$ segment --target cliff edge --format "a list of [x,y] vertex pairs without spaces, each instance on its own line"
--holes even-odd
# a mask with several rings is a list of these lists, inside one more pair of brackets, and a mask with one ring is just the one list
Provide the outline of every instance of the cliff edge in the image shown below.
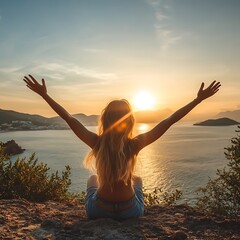
[[0,239],[41,239],[45,240],[56,239],[60,240],[67,239],[82,239],[86,240],[109,239],[116,240],[127,239],[131,240],[150,239],[157,239],[166,240],[172,239],[176,240],[191,239],[200,239],[213,240],[226,239],[235,240],[240,239],[240,219],[233,220],[213,215],[208,215],[191,207],[183,205],[173,206],[168,207],[156,206],[147,207],[145,211],[145,215],[139,219],[131,219],[120,222],[110,219],[101,219],[91,220],[87,219],[83,204],[64,204],[55,202],[37,203],[32,203],[22,199],[18,200],[14,199],[12,200],[0,200]]

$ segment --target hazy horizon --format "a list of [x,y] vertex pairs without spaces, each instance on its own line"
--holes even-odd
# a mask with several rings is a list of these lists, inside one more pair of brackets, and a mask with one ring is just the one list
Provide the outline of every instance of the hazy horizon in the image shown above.
[[38,79],[45,78],[49,94],[72,114],[81,112],[88,115],[93,114],[100,114],[105,105],[113,99],[127,99],[133,106],[133,110],[137,111],[133,101],[139,92],[145,91],[150,94],[154,102],[151,107],[153,110],[170,108],[173,112],[195,98],[202,81],[209,85],[215,79],[223,84],[221,89],[215,96],[201,104],[186,117],[193,120],[197,116],[211,116],[226,110],[232,111],[240,108],[240,73],[239,69],[240,57],[240,0],[204,0],[200,1],[182,0],[150,0],[116,1],[108,0],[76,1],[52,0],[32,1],[28,0],[22,1],[13,0],[0,2],[0,27],[1,31],[0,46],[1,57],[0,62],[0,108],[40,115],[48,117],[56,115],[46,103],[38,96],[27,88],[22,80],[23,76],[30,73]]
[[[174,112],[170,109],[157,109],[153,110],[142,110],[134,111],[133,113],[135,117],[137,123],[147,123],[145,124],[152,123],[156,123],[166,118],[172,114]],[[198,122],[203,121],[209,119],[215,119],[219,118],[226,117],[233,119],[237,121],[240,121],[240,115],[236,115],[235,111],[223,111],[225,112],[221,112],[209,114],[210,113],[204,114],[191,114],[184,117],[180,122]],[[54,115],[50,116],[43,115],[36,112],[34,113],[24,112],[20,112],[21,113],[25,114],[38,115],[48,118],[54,118],[59,116],[55,113]],[[101,112],[97,113],[87,114],[83,112],[79,111],[80,112],[69,113],[73,115],[83,114],[87,116],[94,116],[92,115],[100,116]],[[228,113],[227,115],[229,114],[229,112],[233,113],[234,112],[234,116],[221,116],[221,115],[225,115],[222,113]],[[0,108],[0,110],[3,110],[19,112],[15,110],[13,109],[4,109]],[[240,109],[236,110],[240,112]],[[217,115],[221,114],[218,116]]]

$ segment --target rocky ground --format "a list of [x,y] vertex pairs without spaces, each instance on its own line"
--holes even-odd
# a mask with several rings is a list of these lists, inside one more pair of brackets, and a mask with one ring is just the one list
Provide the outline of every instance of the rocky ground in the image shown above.
[[57,239],[61,240],[66,239],[74,239],[93,240],[98,239],[109,240],[128,239],[132,240],[147,239],[152,240],[163,239],[161,240],[170,239],[181,240],[185,239],[194,240],[209,240],[240,239],[240,219],[228,219],[217,216],[209,216],[188,206],[183,205],[168,207],[155,206],[147,207],[143,218],[137,219],[130,219],[126,221],[120,222],[110,219],[106,219],[88,220],[83,205],[69,204],[63,204],[54,202],[38,203],[31,203],[25,200],[0,200],[0,239],[40,239],[44,240]]

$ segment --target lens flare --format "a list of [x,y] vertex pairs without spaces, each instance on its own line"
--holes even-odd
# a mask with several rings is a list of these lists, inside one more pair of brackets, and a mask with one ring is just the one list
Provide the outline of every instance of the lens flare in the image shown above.
[[134,106],[136,109],[137,110],[150,110],[154,108],[155,101],[153,96],[148,92],[144,91],[142,91],[138,93],[137,94],[134,99],[133,101],[134,105]]

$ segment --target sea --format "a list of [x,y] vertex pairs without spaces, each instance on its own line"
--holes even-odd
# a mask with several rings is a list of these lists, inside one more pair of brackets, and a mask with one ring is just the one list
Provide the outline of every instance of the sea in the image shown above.
[[[173,191],[176,189],[182,191],[182,202],[192,203],[196,202],[197,193],[196,190],[201,187],[204,187],[210,178],[212,179],[216,177],[216,170],[221,169],[227,165],[227,160],[224,154],[225,148],[231,145],[231,138],[237,136],[237,126],[220,126],[222,127],[193,126],[193,123],[182,123],[180,122],[171,127],[163,136],[153,143],[139,152],[136,171],[143,179],[143,183],[147,191],[152,191],[156,187],[168,192]],[[12,162],[18,157],[29,157],[34,152],[40,162],[47,163],[50,168],[50,172],[58,170],[60,172],[64,170],[66,165],[71,166],[71,183],[70,192],[80,192],[86,190],[86,183],[87,179],[92,173],[87,170],[83,167],[83,159],[91,149],[78,139],[71,130],[42,130],[40,131],[20,131],[4,132],[0,133],[0,141],[5,142],[9,140],[14,139],[21,147],[26,149],[23,153],[12,158]],[[148,131],[155,125],[153,124],[136,124],[134,135]],[[97,127],[92,126],[87,128],[92,131],[97,132]]]

